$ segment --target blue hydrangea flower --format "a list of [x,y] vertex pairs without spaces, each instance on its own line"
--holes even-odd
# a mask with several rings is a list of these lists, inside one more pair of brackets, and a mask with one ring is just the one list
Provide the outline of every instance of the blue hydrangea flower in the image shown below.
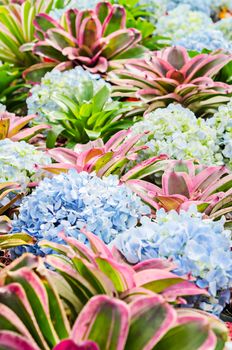
[[14,142],[9,139],[0,140],[0,183],[7,182],[7,181],[20,183],[22,186],[26,186],[30,181],[38,181],[44,176],[44,172],[40,171],[36,169],[35,165],[45,165],[51,163],[51,159],[44,152],[37,150],[34,146],[27,143],[23,141],[19,142]]
[[99,1],[100,0],[89,0],[85,1],[81,0],[68,0],[70,1],[66,1],[65,6],[61,9],[54,9],[48,14],[52,17],[58,21],[67,10],[72,9],[85,10],[94,8]]
[[[85,236],[79,232],[84,225],[90,231],[99,236],[106,244],[112,240],[120,233],[137,225],[138,221],[143,214],[150,214],[150,209],[142,203],[139,197],[132,193],[132,191],[124,185],[119,185],[119,179],[115,176],[111,176],[101,179],[94,174],[90,174],[83,172],[78,174],[75,170],[71,170],[69,173],[56,176],[51,179],[47,178],[41,182],[32,194],[24,198],[20,207],[18,218],[13,221],[13,232],[27,232],[38,240],[45,239],[59,243],[63,242],[58,235],[62,230],[68,235],[79,239],[86,242]],[[43,251],[36,245],[33,247],[22,247],[12,250],[13,256],[21,255],[25,251],[31,251],[38,255],[43,255]]]
[[116,246],[129,262],[133,264],[149,259],[156,258],[171,258],[177,266],[176,273],[180,275],[184,275],[190,273],[197,279],[196,282],[199,287],[208,288],[212,298],[216,298],[218,292],[226,290],[232,287],[232,256],[231,249],[232,243],[230,230],[224,230],[224,218],[217,222],[207,219],[203,219],[202,214],[197,212],[197,208],[193,206],[187,212],[181,211],[179,215],[176,211],[171,211],[167,213],[162,209],[157,212],[156,222],[146,217],[142,218],[140,227],[133,227],[117,237],[111,244]]
[[191,11],[190,7],[187,5],[179,5],[173,10],[168,13],[168,15],[162,16],[159,19],[157,23],[156,28],[155,34],[162,35],[170,38],[174,41],[179,40],[185,36],[191,34],[189,33],[195,32],[204,28],[208,28],[213,23],[210,17],[206,14],[202,12],[195,11]]
[[141,138],[140,143],[144,144],[149,147],[149,148],[139,153],[141,160],[164,153],[175,159],[197,159],[204,164],[223,164],[223,157],[217,141],[217,135],[216,130],[208,125],[204,119],[196,117],[192,111],[177,104],[170,104],[168,107],[157,109],[154,112],[147,114],[143,120],[136,123],[132,126],[132,135],[150,131]]
[[191,11],[200,11],[205,13],[208,15],[210,15],[211,11],[211,0],[194,0],[196,1],[190,0],[172,0],[170,1],[169,2],[167,8],[168,11],[172,10],[178,6],[178,5],[185,4],[190,6]]
[[42,80],[40,85],[35,85],[30,91],[30,96],[27,100],[28,112],[30,114],[38,114],[40,118],[37,119],[41,121],[45,119],[49,112],[60,111],[60,109],[56,101],[55,95],[58,93],[65,95],[67,97],[71,98],[76,95],[77,99],[86,89],[93,90],[93,93],[95,93],[101,89],[105,84],[110,90],[110,85],[105,82],[99,75],[92,74],[85,70],[81,67],[74,68],[74,69],[62,72],[58,70],[54,69],[53,71],[46,73]]
[[200,52],[204,49],[207,49],[213,51],[218,49],[222,49],[228,52],[232,51],[232,46],[230,42],[224,38],[223,33],[219,30],[217,30],[209,28],[205,28],[192,33],[180,39],[173,42],[174,45],[177,45],[185,47],[188,50],[196,51]]

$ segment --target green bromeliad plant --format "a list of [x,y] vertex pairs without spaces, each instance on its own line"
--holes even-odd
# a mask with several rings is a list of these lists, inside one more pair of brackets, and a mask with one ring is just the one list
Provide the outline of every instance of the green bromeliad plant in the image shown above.
[[12,64],[6,63],[2,65],[0,61],[0,103],[2,103],[6,106],[8,111],[22,114],[26,111],[25,101],[29,91],[30,85],[26,84],[25,83],[22,78],[22,69],[16,67]]
[[34,40],[34,32],[35,28],[33,22],[37,14],[41,12],[45,13],[50,11],[53,0],[27,0],[20,5],[15,3],[11,3],[8,5],[0,6],[0,20],[1,24],[0,47],[0,61],[12,63],[16,66],[27,67],[34,63],[39,62],[39,59],[29,51],[27,50],[26,45]]
[[[73,67],[79,65],[93,73],[105,73],[109,68],[111,61],[136,57],[142,57],[146,51],[144,47],[138,45],[141,40],[141,35],[139,31],[133,28],[126,28],[126,13],[123,7],[105,2],[99,2],[93,10],[79,11],[75,9],[68,10],[62,17],[59,23],[46,14],[39,14],[34,22],[36,30],[35,35],[38,40],[33,47],[33,53],[48,60],[60,69]],[[32,67],[25,73],[30,75],[36,67]]]
[[109,78],[112,83],[116,84],[115,91],[115,96],[135,97],[144,101],[150,105],[146,112],[149,113],[157,108],[164,107],[171,103],[176,102],[190,109],[198,116],[204,117],[211,116],[221,104],[228,102],[232,92],[231,86],[227,84],[213,80],[214,76],[231,60],[231,56],[223,54],[201,54],[190,59],[186,48],[173,46],[154,53],[150,57],[143,59],[136,59],[128,60],[116,69],[109,73]]
[[106,140],[116,132],[122,129],[128,129],[133,123],[133,117],[142,113],[145,107],[142,103],[126,101],[125,102],[115,101],[111,99],[111,86],[98,76],[92,74],[80,67],[63,72],[61,72],[56,69],[46,74],[42,79],[41,84],[33,87],[30,92],[30,96],[27,100],[28,109],[30,114],[37,114],[38,116],[34,122],[46,122],[52,126],[52,133],[49,133],[47,145],[51,148],[54,144],[56,137],[61,136],[66,140],[69,147],[78,143],[86,143],[91,140],[94,140],[100,137]]
[[[118,262],[102,242],[86,231],[92,250],[74,239],[66,238],[69,246],[55,245],[45,242],[41,244],[58,250],[61,256],[48,256],[44,259],[26,254],[1,271],[0,302],[1,327],[0,336],[0,347],[15,350],[76,350],[80,349],[103,350],[159,350],[164,349],[175,350],[177,345],[179,349],[202,350],[216,349],[223,350],[227,337],[227,331],[225,325],[217,319],[205,313],[192,309],[176,309],[167,302],[175,300],[178,295],[195,294],[205,291],[196,288],[191,282],[182,280],[170,272],[170,262],[154,259],[131,267],[124,262]],[[53,267],[52,271],[46,268],[45,263]]]

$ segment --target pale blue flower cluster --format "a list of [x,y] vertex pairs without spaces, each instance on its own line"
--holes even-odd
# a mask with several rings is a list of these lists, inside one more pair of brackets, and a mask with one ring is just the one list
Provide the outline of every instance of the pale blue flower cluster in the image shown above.
[[207,124],[205,120],[201,118],[197,118],[192,111],[177,104],[170,104],[167,108],[157,109],[153,112],[145,116],[143,120],[134,124],[132,127],[132,135],[144,132],[149,132],[142,137],[140,142],[150,147],[149,148],[139,153],[142,160],[152,156],[164,153],[175,159],[197,159],[204,164],[223,164],[223,157],[219,146],[217,143],[217,135],[215,130]]
[[170,11],[168,15],[160,17],[157,23],[156,28],[155,34],[157,34],[169,37],[174,41],[180,39],[185,36],[202,29],[202,28],[206,28],[212,25],[212,21],[210,17],[206,14],[202,12],[195,11],[191,11],[190,7],[187,5],[180,5],[174,9],[175,10]]
[[210,50],[212,51],[220,49],[222,49],[228,52],[231,52],[232,48],[232,44],[226,39],[221,31],[210,28],[205,28],[207,29],[202,28],[202,29],[195,32],[193,32],[186,36],[180,39],[173,42],[174,45],[177,45],[185,47],[188,50],[196,51],[200,52],[204,49]]
[[[213,300],[218,296],[218,292],[224,291],[232,287],[232,254],[231,249],[232,243],[230,230],[224,230],[224,218],[217,222],[207,219],[203,219],[202,214],[197,212],[197,208],[193,205],[187,212],[182,210],[179,214],[175,211],[166,212],[162,209],[157,212],[157,216],[155,222],[147,217],[141,218],[141,226],[130,229],[118,236],[111,244],[117,247],[129,262],[133,264],[153,258],[170,258],[177,265],[176,274],[183,275],[190,273],[196,278],[196,282],[199,287],[208,288]],[[223,306],[219,304],[213,311],[220,312]]]
[[229,18],[225,18],[215,23],[214,25],[216,29],[221,31],[226,39],[230,41],[232,41],[232,17],[227,17]]
[[172,10],[178,6],[179,5],[184,4],[189,5],[190,9],[193,11],[200,11],[205,13],[209,15],[211,14],[211,0],[173,0],[169,1],[167,8],[168,11]]
[[85,10],[94,8],[99,1],[100,0],[85,0],[87,1],[79,0],[66,0],[66,1],[63,8],[55,8],[48,14],[52,17],[58,21],[67,10],[72,9]]
[[181,5],[185,4],[189,6],[192,11],[200,11],[205,13],[210,16],[213,12],[217,12],[222,8],[224,7],[230,9],[232,8],[232,5],[231,0],[181,0],[170,0],[167,6],[168,11],[172,10],[178,6]]
[[218,111],[215,113],[213,117],[207,120],[207,124],[212,128],[214,128],[217,134],[217,143],[221,149],[221,152],[224,158],[224,163],[226,163],[231,169],[232,167],[232,98],[231,100],[227,105],[223,105],[219,107]]
[[40,85],[35,85],[30,91],[30,95],[27,100],[28,112],[30,114],[38,114],[39,116],[38,121],[42,121],[50,112],[59,111],[60,109],[59,105],[56,103],[56,99],[55,97],[57,93],[65,95],[66,97],[70,97],[74,96],[78,99],[84,92],[86,95],[86,90],[92,91],[95,93],[100,90],[103,86],[107,86],[110,90],[110,86],[98,75],[94,75],[85,70],[81,67],[76,67],[76,68],[62,72],[58,70],[54,69],[53,71],[46,73],[42,80]]
[[19,142],[14,142],[9,139],[5,139],[0,141],[0,183],[7,182],[7,181],[20,183],[25,188],[30,181],[38,181],[42,179],[44,175],[44,171],[39,171],[36,169],[36,165],[46,165],[51,163],[51,159],[44,152],[37,150],[34,146],[27,143],[23,141]]
[[[53,242],[60,243],[64,242],[58,235],[62,230],[68,235],[79,239],[86,243],[86,238],[79,230],[85,226],[88,230],[100,237],[105,243],[109,243],[120,233],[137,225],[142,215],[151,213],[149,207],[143,204],[140,198],[136,195],[125,185],[119,185],[119,179],[115,176],[111,176],[101,179],[94,174],[90,174],[83,172],[78,174],[74,169],[66,174],[62,174],[50,179],[47,178],[39,184],[32,194],[24,198],[20,207],[19,216],[13,222],[13,232],[27,232],[38,240],[45,239]],[[20,247],[13,250],[13,256],[17,256],[26,251],[31,251],[38,255],[43,255],[44,251],[36,245],[32,247]]]

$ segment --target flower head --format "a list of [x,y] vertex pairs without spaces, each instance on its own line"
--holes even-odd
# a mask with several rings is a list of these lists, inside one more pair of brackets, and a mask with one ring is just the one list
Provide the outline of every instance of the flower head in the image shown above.
[[230,231],[224,229],[224,218],[217,222],[207,219],[203,219],[202,214],[197,212],[197,208],[193,206],[186,212],[182,210],[179,214],[175,211],[171,211],[167,213],[162,209],[157,212],[156,222],[150,219],[145,217],[141,219],[141,226],[132,228],[117,237],[111,244],[116,246],[129,262],[134,264],[146,260],[154,258],[167,258],[172,259],[177,266],[176,273],[181,275],[190,274],[197,278],[196,282],[198,286],[208,289],[212,296],[216,298],[217,292],[228,289],[232,287],[232,254],[231,249],[232,243]]
[[26,187],[29,182],[34,181],[39,181],[43,177],[44,173],[36,169],[36,165],[45,165],[51,163],[51,159],[44,152],[37,150],[34,146],[27,143],[23,141],[19,142],[14,142],[9,139],[0,140],[0,183],[7,182],[16,182]]
[[188,0],[170,0],[167,7],[168,11],[175,9],[178,6],[182,4],[188,5],[190,7],[191,11],[198,11],[206,13],[208,15],[210,15],[211,11],[210,7],[211,3],[211,0],[194,0],[196,1]]
[[207,124],[216,131],[217,137],[217,143],[219,146],[221,150],[221,152],[224,158],[224,162],[231,168],[232,168],[232,98],[231,100],[227,105],[223,105],[219,107],[218,111],[215,113],[213,117],[207,120]]
[[232,46],[230,42],[227,40],[225,38],[220,30],[213,29],[214,27],[210,28],[208,28],[199,30],[195,32],[193,32],[186,36],[180,39],[173,42],[173,44],[177,45],[182,46],[189,50],[201,52],[203,49],[207,49],[213,51],[220,49],[222,49],[228,52],[232,51]]
[[[101,179],[94,174],[89,174],[84,172],[78,173],[72,169],[69,173],[60,175],[53,178],[42,181],[32,194],[24,199],[21,205],[18,218],[13,221],[13,232],[27,232],[38,240],[45,239],[59,243],[63,241],[58,235],[62,230],[68,235],[82,240],[86,243],[86,237],[79,232],[85,225],[89,231],[99,236],[105,243],[109,243],[113,239],[120,233],[132,227],[136,226],[143,213],[147,215],[150,211],[132,191],[124,185],[119,185],[119,179],[115,176],[111,176]],[[26,250],[32,251],[36,254],[44,254],[37,245],[36,246],[27,248],[16,248],[13,252],[14,255],[19,255]]]
[[202,12],[192,11],[188,5],[180,5],[174,9],[175,10],[170,11],[168,15],[162,16],[159,19],[157,23],[156,30],[157,34],[169,37],[174,41],[180,39],[185,36],[191,33],[201,29],[206,28],[212,24],[212,21],[208,15]]
[[158,109],[151,113],[146,115],[142,121],[135,123],[132,129],[133,134],[138,134],[142,132],[149,131],[149,133],[145,134],[141,140],[148,148],[142,152],[142,159],[150,156],[159,155],[163,153],[167,154],[172,158],[181,160],[190,159],[198,159],[198,161],[204,164],[222,164],[223,158],[220,153],[220,149],[217,144],[216,131],[207,124],[204,119],[198,118],[198,120],[192,111],[177,104],[171,104],[166,108]]

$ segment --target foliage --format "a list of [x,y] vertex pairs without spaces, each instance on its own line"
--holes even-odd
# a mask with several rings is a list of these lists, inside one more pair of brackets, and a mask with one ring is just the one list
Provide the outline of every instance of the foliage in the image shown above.
[[24,127],[37,116],[33,115],[25,117],[17,117],[15,114],[9,113],[5,111],[1,112],[0,110],[0,140],[7,138],[12,140],[13,141],[17,141],[28,140],[30,139],[38,133],[44,130],[49,128],[48,125],[40,125],[33,127],[24,128]]
[[[174,272],[180,275],[190,274],[197,278],[196,284],[202,288],[207,288],[211,296],[207,303],[201,301],[200,307],[204,309],[207,307],[207,311],[211,310],[215,313],[220,314],[224,307],[229,302],[230,290],[232,283],[232,256],[231,247],[232,243],[230,230],[224,230],[224,218],[216,223],[209,219],[205,219],[203,215],[197,212],[197,208],[193,206],[186,212],[181,210],[179,214],[175,211],[171,211],[167,213],[162,209],[157,211],[155,221],[145,217],[141,219],[141,226],[129,229],[118,236],[112,243],[126,258],[131,263],[136,263],[155,258],[170,258],[177,266]],[[224,298],[220,297],[222,290]]]
[[21,198],[23,194],[23,190],[17,182],[5,182],[7,181],[0,183],[0,215],[4,214],[15,205],[20,198]]
[[55,0],[53,3],[53,8],[49,15],[50,16],[56,20],[59,20],[66,11],[70,9],[74,9],[83,10],[91,9],[100,1],[96,0],[88,0],[83,2],[82,0]]
[[[94,141],[91,141],[86,144],[77,144],[74,148],[74,150],[67,149],[60,147],[55,148],[48,151],[48,155],[57,162],[42,168],[48,171],[57,174],[68,171],[68,169],[75,169],[79,172],[84,171],[90,173],[94,171],[98,177],[107,176],[111,174],[122,175],[125,168],[131,160],[135,160],[139,151],[146,148],[146,146],[137,146],[137,142],[143,134],[138,134],[127,139],[131,132],[130,130],[125,131],[123,130],[118,132],[113,136],[104,144],[101,138]],[[162,159],[165,157],[161,156],[156,159]]]
[[[34,39],[34,30],[35,28],[33,24],[36,14],[42,12],[44,13],[49,12],[53,0],[37,0],[33,1],[27,0],[22,3],[22,5],[16,4],[10,4],[7,6],[0,6],[0,19],[1,25],[0,48],[0,60],[11,63],[21,67],[27,67],[39,60],[28,51],[25,45],[33,41]],[[25,46],[24,49],[21,47]]]
[[[93,174],[90,175],[84,172],[78,174],[75,170],[71,170],[68,174],[63,174],[55,176],[51,179],[45,178],[31,194],[23,199],[19,211],[19,216],[12,222],[13,232],[25,232],[39,240],[43,238],[55,242],[63,242],[58,233],[63,230],[69,235],[77,238],[84,242],[86,239],[81,233],[80,229],[85,226],[105,242],[108,243],[118,234],[127,229],[138,224],[138,222],[142,215],[150,213],[149,207],[143,204],[139,197],[132,193],[132,191],[124,185],[119,186],[119,179],[115,176],[111,176],[101,179]],[[37,245],[33,247],[18,248],[13,254],[20,255],[25,251],[31,251],[36,254],[45,255]]]
[[12,64],[7,63],[3,64],[0,64],[0,103],[5,104],[10,112],[21,113],[25,112],[25,100],[27,96],[30,85],[25,84],[21,76],[22,74],[22,69],[14,67]]
[[232,93],[231,86],[217,81],[213,81],[213,77],[218,73],[221,68],[231,61],[231,56],[222,54],[203,54],[190,58],[186,50],[181,47],[173,47],[164,49],[153,54],[150,58],[138,60],[129,60],[120,68],[110,73],[111,82],[117,84],[115,91],[115,96],[135,96],[150,104],[147,113],[159,107],[164,107],[173,102],[179,103],[193,111],[198,116],[211,116],[220,105],[229,101],[229,97]]
[[[55,247],[65,255],[71,253],[72,257],[70,262],[59,256],[48,256],[44,262],[54,267],[56,271],[47,269],[42,259],[28,254],[23,256],[1,271],[1,285],[0,289],[1,317],[0,345],[19,350],[69,349],[130,349],[143,350],[168,348],[174,350],[176,344],[187,347],[191,350],[215,348],[223,349],[227,336],[227,331],[222,322],[206,314],[190,309],[176,309],[167,303],[165,295],[158,295],[153,291],[156,283],[144,285],[145,280],[144,276],[150,271],[155,271],[150,280],[155,282],[168,276],[167,285],[173,284],[171,293],[174,297],[179,294],[195,292],[192,284],[179,278],[165,270],[165,263],[155,259],[149,264],[140,264],[133,268],[116,261],[108,249],[98,240],[92,234],[86,233],[94,250],[89,250],[78,241],[67,239],[69,247],[59,245]],[[141,328],[147,331],[141,333],[139,339],[135,336]],[[170,337],[177,341],[170,344]],[[140,284],[140,288],[135,287]]]
[[114,3],[119,4],[126,9],[127,27],[131,28],[135,28],[141,32],[142,37],[141,44],[151,50],[157,50],[169,44],[170,39],[165,36],[155,35],[154,33],[156,28],[154,23],[156,22],[160,15],[162,15],[165,11],[166,6],[165,1],[161,0],[150,0],[150,5],[148,0],[116,0],[110,2]]
[[[163,208],[167,211],[174,210],[187,210],[193,204],[197,205],[199,211],[204,213],[214,219],[218,219],[225,214],[228,220],[227,226],[231,220],[230,216],[232,211],[231,188],[232,175],[225,166],[208,166],[195,164],[193,161],[163,160],[155,163],[145,160],[140,164],[131,169],[121,178],[121,182],[126,182],[128,186],[155,210]],[[147,181],[154,181],[161,173],[161,183],[155,184]]]
[[[41,117],[37,120],[44,120],[51,125],[56,136],[61,135],[67,139],[69,146],[79,142],[84,143],[102,137],[105,141],[113,134],[119,130],[129,128],[133,123],[133,116],[140,112],[142,104],[130,102],[120,102],[114,101],[110,98],[111,88],[103,79],[99,79],[99,75],[93,75],[85,71],[80,67],[76,67],[75,69],[61,73],[57,70],[47,73],[43,79],[41,84],[32,88],[31,95],[27,100],[27,104],[29,109],[29,113],[36,113]],[[48,136],[48,145],[51,149],[52,145]]]
[[[33,46],[33,53],[40,56],[53,61],[57,67],[70,67],[79,65],[93,73],[105,73],[109,68],[109,61],[134,57],[141,57],[144,53],[144,48],[138,45],[141,39],[140,32],[132,28],[126,28],[126,15],[125,10],[122,6],[112,5],[107,2],[99,2],[94,10],[79,11],[76,9],[67,11],[63,16],[60,23],[56,21],[49,16],[42,14],[38,15],[34,23],[36,30],[36,37],[40,40]],[[78,23],[77,29],[72,23]],[[31,70],[35,69],[31,67]]]

